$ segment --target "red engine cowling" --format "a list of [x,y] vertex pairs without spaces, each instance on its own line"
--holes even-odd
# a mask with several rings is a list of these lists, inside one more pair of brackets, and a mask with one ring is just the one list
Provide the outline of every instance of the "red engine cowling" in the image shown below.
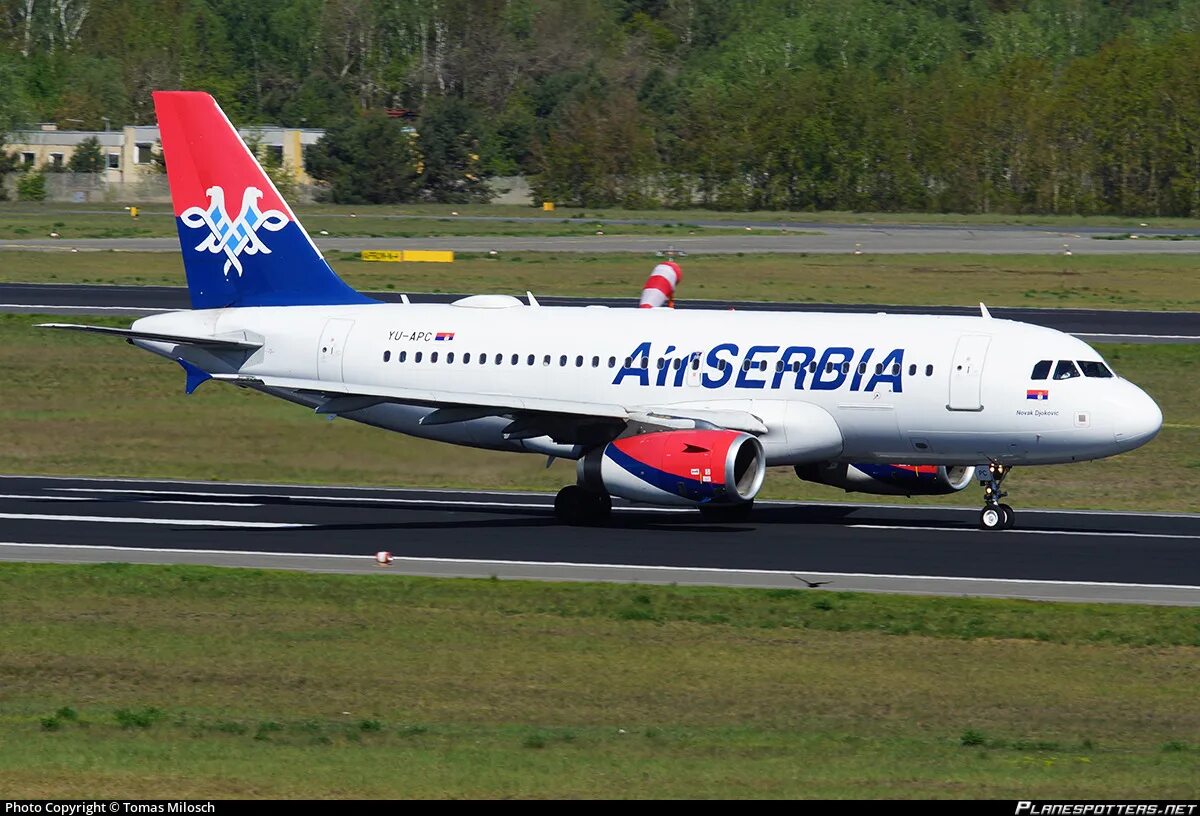
[[582,485],[633,501],[662,505],[688,506],[741,504],[753,500],[762,485],[766,462],[761,442],[751,434],[725,430],[680,430],[656,432],[620,438],[582,458],[578,465]]
[[890,495],[940,495],[954,493],[966,488],[973,480],[974,466],[951,466],[887,464],[854,464],[825,462],[795,466],[796,474],[800,479],[842,488],[848,492],[859,492]]

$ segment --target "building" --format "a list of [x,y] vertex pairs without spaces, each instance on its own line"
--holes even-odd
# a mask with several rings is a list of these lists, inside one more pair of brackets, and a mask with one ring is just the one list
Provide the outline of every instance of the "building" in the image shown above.
[[[16,156],[18,169],[66,168],[80,143],[90,138],[96,138],[106,159],[106,168],[98,179],[90,174],[54,173],[47,175],[48,199],[57,200],[90,201],[94,200],[161,201],[170,200],[165,178],[160,172],[154,157],[161,149],[158,126],[130,126],[114,131],[60,131],[54,124],[43,124],[37,129],[10,133],[3,151]],[[262,126],[241,128],[239,132],[248,144],[256,145],[260,158],[290,169],[301,197],[305,196],[314,181],[306,172],[304,161],[304,147],[314,144],[325,134],[323,130]],[[10,177],[9,184],[15,186],[15,178]]]

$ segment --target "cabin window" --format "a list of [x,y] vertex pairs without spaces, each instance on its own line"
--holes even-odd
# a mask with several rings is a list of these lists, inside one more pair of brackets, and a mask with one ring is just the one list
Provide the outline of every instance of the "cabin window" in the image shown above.
[[649,367],[649,357],[643,357],[641,361],[641,368],[646,369]]
[[468,352],[463,354],[463,363],[466,364],[470,363],[471,358],[471,354]]
[[583,367],[584,359],[582,355],[576,356],[576,367]]
[[[485,352],[478,355],[479,365],[483,365],[487,363],[488,356]],[[497,361],[498,363],[501,355],[497,355]]]
[[1076,378],[1081,375],[1073,362],[1064,360],[1065,361],[1058,361],[1054,373],[1054,380],[1062,380]]
[[909,369],[909,376],[915,376],[916,374],[917,368],[916,364],[910,364]]
[[616,358],[610,355],[608,362],[608,366],[610,369],[615,367]]
[[415,353],[414,362],[419,364],[422,360],[423,354],[419,351]]
[[1042,360],[1035,364],[1032,371],[1031,379],[1036,380],[1045,380],[1049,375],[1052,364],[1051,360]]
[[511,358],[511,364],[514,365],[518,365],[519,361],[519,357],[517,354],[513,354]]
[[567,355],[561,355],[559,362],[560,367],[563,367],[567,365],[567,359],[568,361]]
[[390,360],[391,354],[390,350],[385,350],[383,353],[383,362],[388,363]]
[[593,356],[592,361],[592,367],[595,368],[599,367],[600,363],[600,359],[599,356]]
[[543,365],[548,367],[551,363],[551,356],[549,355],[545,355],[543,361]]
[[932,376],[933,372],[933,364],[927,364],[925,371],[926,376]]
[[883,367],[881,363],[877,363],[875,366],[875,374],[878,375],[882,373]]
[[700,360],[699,356],[694,356],[691,361],[691,368],[694,370],[699,370],[700,364]]
[[859,375],[865,374],[867,366],[865,362],[860,362],[857,370]]
[[532,366],[534,365],[535,361],[535,356],[531,354],[529,354],[527,360],[527,365]]
[[503,360],[503,355],[498,352],[495,356],[494,365],[501,365]]
[[406,361],[407,353],[406,351],[402,351],[397,355],[398,362],[403,363]]
[[841,366],[841,373],[845,374],[849,373],[850,366],[849,362],[843,362]]
[[446,363],[453,363],[455,356],[454,352],[448,352],[446,356]]
[[811,361],[809,364],[809,373],[815,373],[817,369],[817,365],[818,365],[816,361]]
[[1085,377],[1094,378],[1110,378],[1114,376],[1111,371],[1103,362],[1089,361],[1079,361],[1079,365]]
[[439,352],[432,352],[430,356],[430,363],[438,363]]
[[898,376],[900,373],[900,366],[898,363],[894,363],[892,367],[892,372],[893,376]]

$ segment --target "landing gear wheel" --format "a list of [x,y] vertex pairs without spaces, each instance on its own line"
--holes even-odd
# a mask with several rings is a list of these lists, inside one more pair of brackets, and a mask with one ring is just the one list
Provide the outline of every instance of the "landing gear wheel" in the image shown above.
[[1015,513],[1012,507],[999,501],[1008,494],[1002,491],[1001,486],[1012,467],[993,462],[988,465],[986,474],[980,474],[980,482],[984,489],[984,507],[980,512],[979,529],[986,530],[1012,529],[1015,523]]
[[981,530],[997,530],[1003,527],[1005,519],[1005,513],[997,506],[987,506],[981,510],[979,524]]
[[700,505],[699,511],[703,519],[714,522],[735,523],[748,521],[753,509],[753,501],[730,505]]
[[555,499],[554,508],[556,518],[561,522],[572,525],[580,525],[602,521],[611,514],[611,499],[607,494],[591,492],[577,485],[568,485],[560,490]]

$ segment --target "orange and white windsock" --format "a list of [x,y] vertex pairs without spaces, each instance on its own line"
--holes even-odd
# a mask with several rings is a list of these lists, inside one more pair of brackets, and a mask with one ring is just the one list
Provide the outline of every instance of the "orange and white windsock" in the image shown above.
[[639,308],[673,307],[674,290],[682,278],[682,273],[678,264],[671,259],[655,266],[643,289],[640,300]]

